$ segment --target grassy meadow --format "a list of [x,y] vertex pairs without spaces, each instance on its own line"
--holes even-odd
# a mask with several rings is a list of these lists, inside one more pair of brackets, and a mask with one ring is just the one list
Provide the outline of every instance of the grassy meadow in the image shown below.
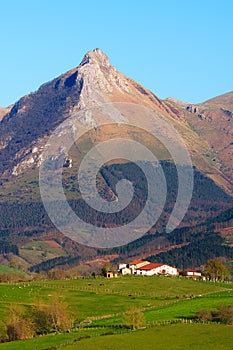
[[[204,308],[211,309],[224,305],[233,305],[233,284],[218,283],[194,281],[182,278],[129,276],[114,279],[96,278],[81,278],[74,280],[23,282],[15,284],[0,284],[0,318],[7,321],[9,307],[13,303],[29,308],[38,303],[46,305],[52,303],[55,296],[66,303],[75,320],[75,328],[69,333],[51,334],[30,339],[0,344],[0,349],[33,349],[37,350],[54,349],[112,349],[125,349],[125,345],[131,350],[156,349],[164,349],[169,346],[169,349],[211,349],[216,345],[218,349],[232,349],[233,337],[233,326],[224,325],[215,323],[207,324],[200,324],[193,321],[196,311]],[[144,329],[133,331],[125,327],[125,313],[132,308],[137,308],[143,312],[146,323]]]

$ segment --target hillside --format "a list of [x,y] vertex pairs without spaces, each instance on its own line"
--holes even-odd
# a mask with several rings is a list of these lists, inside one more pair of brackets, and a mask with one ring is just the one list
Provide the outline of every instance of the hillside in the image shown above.
[[203,141],[208,143],[209,148],[209,152],[206,153],[206,156],[214,167],[219,170],[219,173],[209,173],[209,176],[216,181],[221,177],[227,179],[232,189],[233,179],[233,145],[232,141],[233,135],[233,91],[225,94],[218,96],[203,103],[195,105],[184,103],[171,99],[167,100],[168,104],[176,107],[182,117],[186,120],[190,127]]
[[0,261],[6,265],[19,267],[26,271],[28,269],[35,272],[46,271],[55,268],[68,270],[72,269],[80,273],[90,273],[94,271],[99,272],[101,266],[110,260],[112,266],[117,267],[119,262],[147,258],[152,261],[168,263],[182,269],[189,268],[197,268],[205,264],[208,259],[215,258],[224,258],[227,260],[233,260],[233,210],[230,209],[216,217],[198,225],[190,226],[177,229],[169,234],[162,231],[148,234],[124,246],[108,249],[97,249],[83,246],[76,242],[71,240],[55,230],[39,230],[19,232],[13,232],[9,230],[1,231],[2,239],[1,243],[2,249],[7,246],[8,254],[3,255]]
[[204,104],[209,105],[218,105],[220,107],[225,106],[223,105],[230,107],[228,108],[232,108],[233,106],[233,91],[232,91],[213,98],[204,102]]

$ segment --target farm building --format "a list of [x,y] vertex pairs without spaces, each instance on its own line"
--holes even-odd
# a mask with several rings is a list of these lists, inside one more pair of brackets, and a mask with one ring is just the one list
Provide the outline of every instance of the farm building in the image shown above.
[[191,270],[185,270],[181,272],[180,271],[180,275],[184,276],[188,278],[197,279],[202,279],[203,277],[201,271],[197,270],[193,270],[189,269]]
[[152,263],[148,261],[144,260],[138,260],[133,262],[126,264],[128,263],[123,263],[119,264],[119,273],[123,275],[131,274],[142,275],[152,276],[153,275],[165,275],[174,276],[178,275],[177,267],[173,267],[166,264]]
[[150,262],[143,260],[138,260],[133,262],[132,261],[129,265],[129,267],[132,271],[132,274],[136,274],[137,273],[137,269],[147,265],[151,263]]
[[137,268],[136,273],[139,275],[153,276],[154,275],[162,275],[177,276],[178,272],[177,273],[177,268],[165,264],[151,263],[147,264],[147,265]]
[[119,273],[122,273],[120,274],[125,275],[132,274],[132,270],[126,266],[126,267],[119,268]]
[[136,274],[136,270],[140,267],[144,266],[148,264],[150,264],[150,262],[143,260],[139,260],[129,263],[123,263],[119,264],[118,272],[119,271],[122,275],[131,274]]
[[118,276],[117,272],[109,271],[108,271],[106,275],[107,278],[114,278],[118,277]]

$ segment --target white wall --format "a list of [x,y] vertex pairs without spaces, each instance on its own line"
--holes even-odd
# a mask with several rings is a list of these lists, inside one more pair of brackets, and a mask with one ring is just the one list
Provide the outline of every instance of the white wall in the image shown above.
[[174,276],[178,275],[177,274],[177,269],[168,265],[163,265],[161,266],[151,270],[137,270],[137,275],[142,275],[151,276],[161,274],[166,274]]
[[122,275],[132,274],[130,273],[132,273],[131,269],[127,268],[123,268],[121,271]]
[[118,270],[119,269],[120,271],[120,269],[128,267],[127,266],[127,264],[126,263],[123,263],[119,264]]
[[200,277],[201,276],[201,272],[199,272],[187,271],[187,276],[196,276]]

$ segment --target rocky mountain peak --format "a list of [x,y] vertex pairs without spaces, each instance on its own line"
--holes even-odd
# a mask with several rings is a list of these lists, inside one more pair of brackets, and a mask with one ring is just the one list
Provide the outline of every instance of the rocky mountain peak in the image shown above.
[[83,66],[89,63],[91,64],[96,63],[100,66],[105,67],[110,67],[110,65],[108,57],[101,49],[97,48],[92,51],[87,52],[84,57],[81,63],[80,62],[80,66]]
[[71,76],[75,76],[76,80],[76,84],[80,89],[79,101],[78,102],[71,111],[72,114],[77,111],[84,108],[91,107],[96,104],[105,102],[106,95],[110,95],[117,91],[117,92],[122,94],[131,92],[128,85],[127,78],[118,72],[114,67],[110,65],[109,61],[108,56],[104,53],[98,48],[97,48],[92,51],[87,52],[84,57],[80,64],[77,68],[76,72],[71,71]]

